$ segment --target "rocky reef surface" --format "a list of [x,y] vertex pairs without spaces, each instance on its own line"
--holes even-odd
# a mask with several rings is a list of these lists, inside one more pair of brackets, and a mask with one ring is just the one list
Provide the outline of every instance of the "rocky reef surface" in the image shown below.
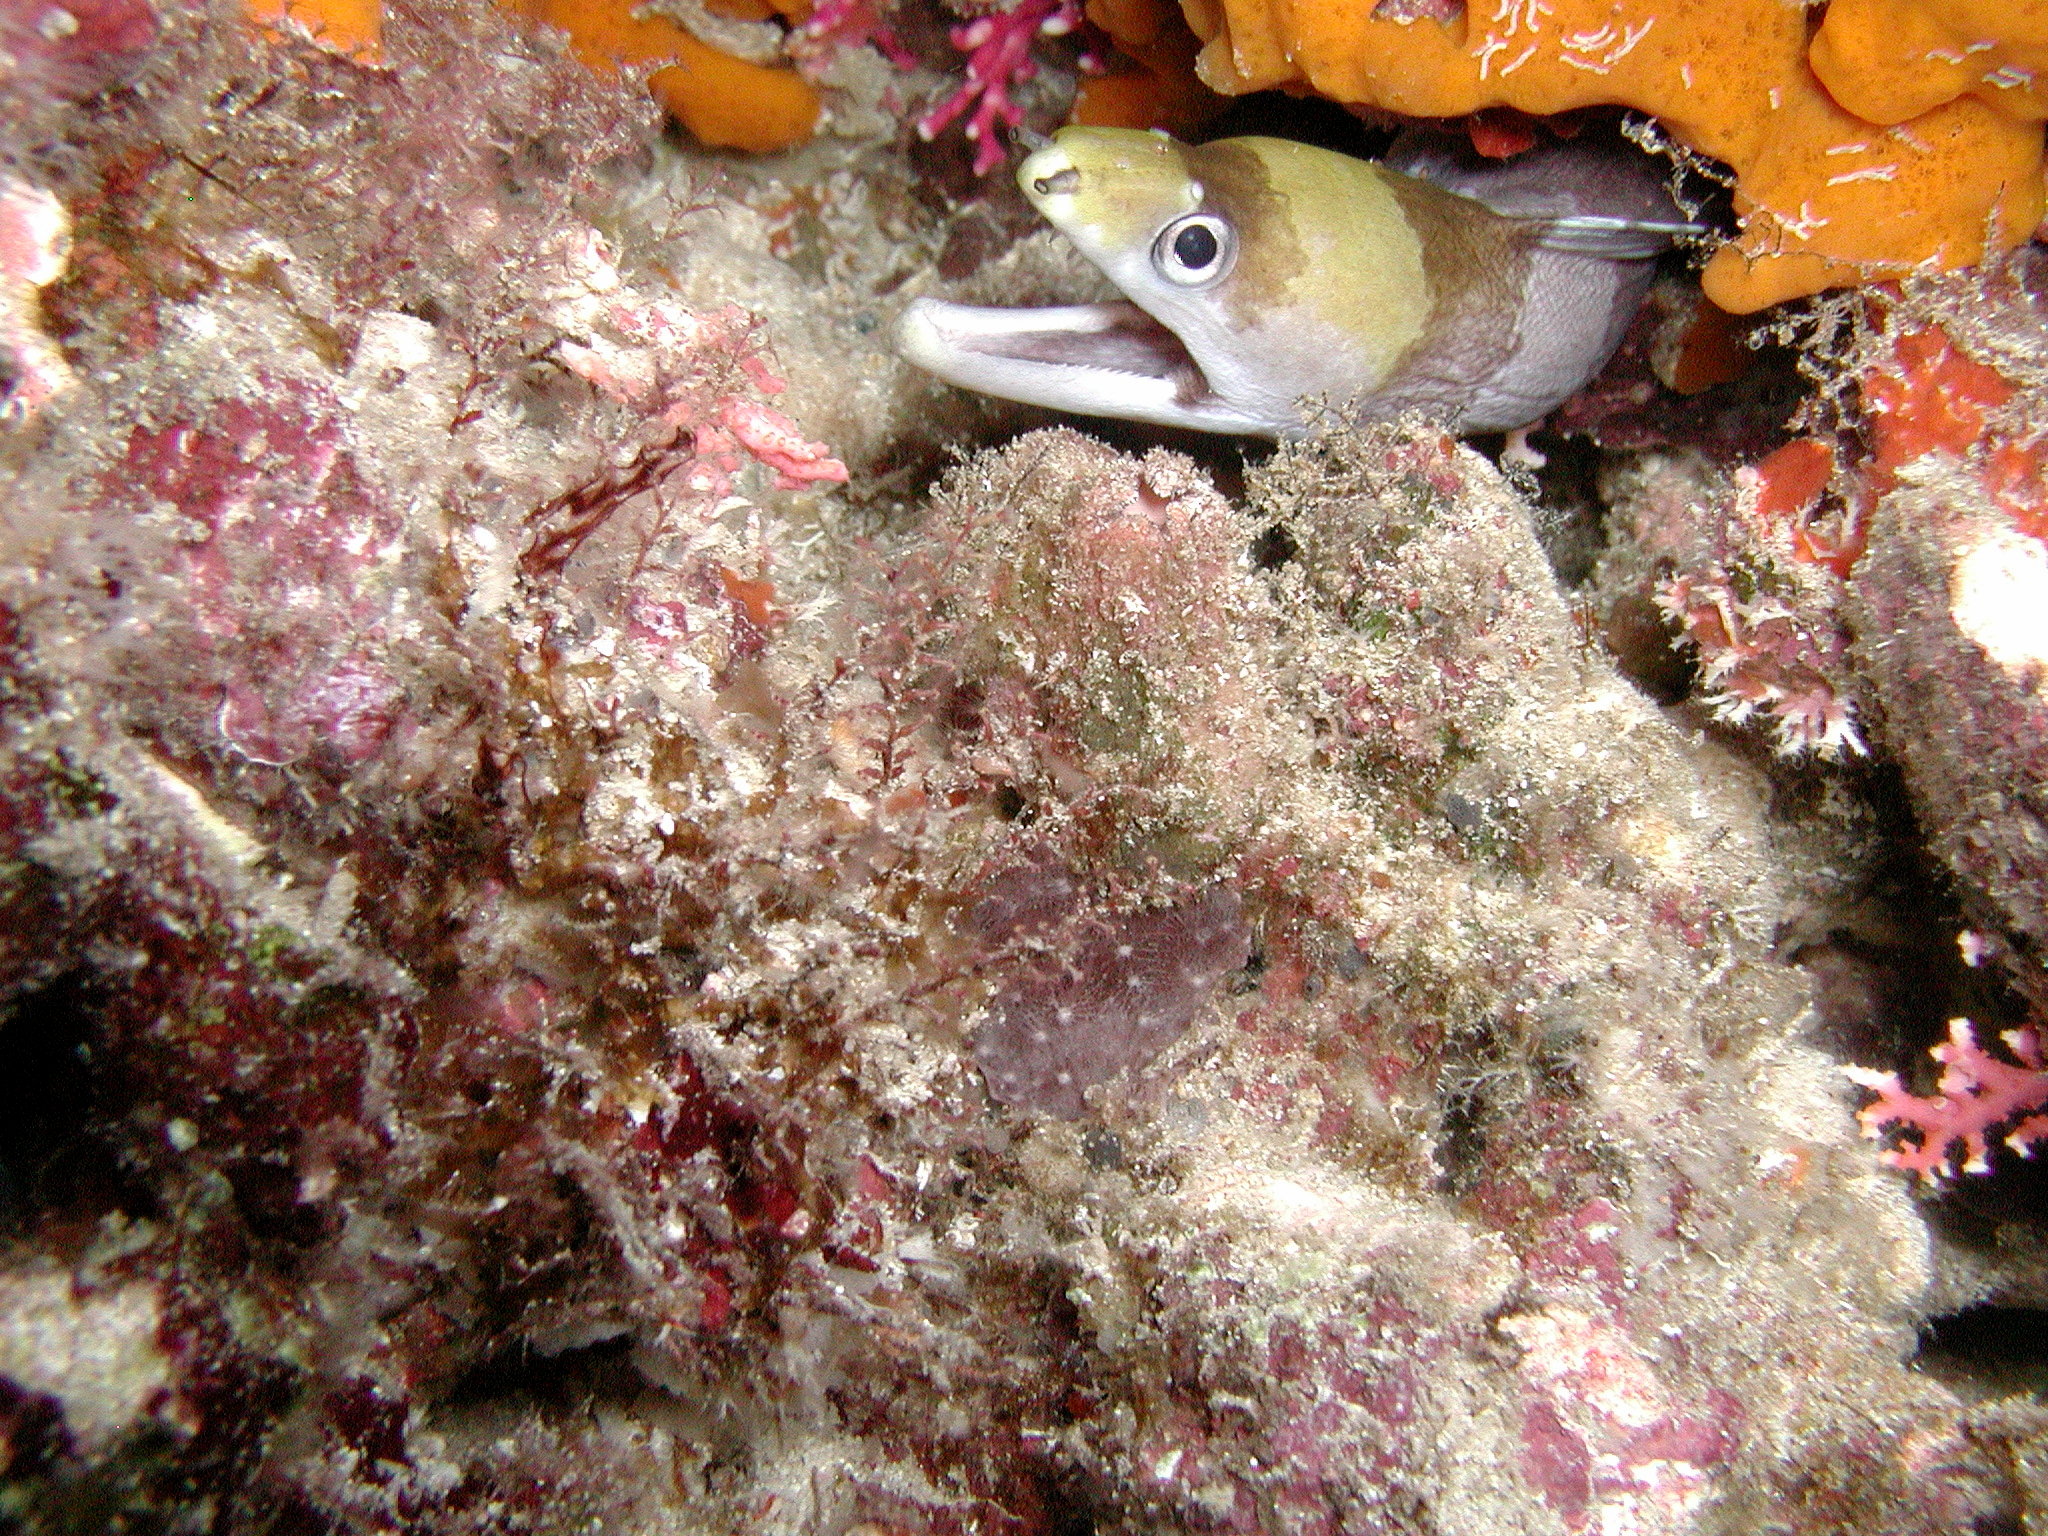
[[912,5],[683,18],[723,48],[768,35],[823,103],[814,138],[773,157],[710,152],[662,121],[636,73],[591,72],[555,34],[469,0],[392,0],[368,44],[324,48],[275,7],[0,0],[0,1116],[0,1521],[47,1532],[991,1533],[1986,1533],[2048,1530],[2047,1185],[2020,1155],[2048,1134],[2043,676],[2048,676],[2048,333],[2038,255],[1809,304],[1731,331],[1678,263],[1606,377],[1561,413],[1535,473],[1409,420],[1268,450],[1050,419],[941,388],[887,353],[887,319],[914,292],[1017,301],[1090,296],[1088,277],[988,168],[1004,122],[1057,122],[1077,85],[1192,61],[1193,41],[1134,42],[1131,17],[1036,3],[966,20]]

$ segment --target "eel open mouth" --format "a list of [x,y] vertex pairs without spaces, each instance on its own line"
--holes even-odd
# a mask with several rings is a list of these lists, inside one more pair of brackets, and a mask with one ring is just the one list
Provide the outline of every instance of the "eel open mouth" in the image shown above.
[[1176,335],[1140,308],[1124,300],[1075,306],[1018,309],[975,307],[920,297],[904,310],[896,329],[897,350],[906,360],[956,385],[979,392],[1059,410],[1227,432],[1258,431],[1212,392],[1199,366]]

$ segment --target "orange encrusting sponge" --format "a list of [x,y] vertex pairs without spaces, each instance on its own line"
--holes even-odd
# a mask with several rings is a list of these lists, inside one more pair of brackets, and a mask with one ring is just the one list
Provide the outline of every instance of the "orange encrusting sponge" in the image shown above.
[[[1502,105],[1540,116],[1593,105],[1624,105],[1654,115],[1679,141],[1734,168],[1740,235],[1711,259],[1702,278],[1707,296],[1728,311],[1747,312],[1833,286],[1895,277],[1920,263],[1964,267],[2024,242],[2043,215],[2041,98],[2035,93],[2030,59],[2048,69],[2048,0],[1834,0],[1810,57],[1805,8],[1779,0],[1477,0],[1445,19],[1376,14],[1378,0],[1181,0],[1189,23],[1203,43],[1198,69],[1209,86],[1227,93],[1304,85],[1333,100],[1420,117],[1456,117]],[[1870,113],[1859,117],[1839,103],[1822,79]]]
[[1131,65],[1102,74],[1082,76],[1070,120],[1080,125],[1162,129],[1187,137],[1229,104],[1201,83],[1195,72],[1197,45],[1181,22],[1173,0],[1086,0],[1085,18],[1109,36]]
[[2048,119],[2048,0],[1833,0],[1812,43],[1809,62],[1826,89],[1845,108],[1874,123],[1897,124],[1957,98],[1969,95],[2018,121]]
[[246,14],[259,25],[270,26],[287,19],[297,23],[325,48],[373,64],[381,61],[381,0],[245,0]]
[[[500,0],[512,12],[568,32],[575,54],[593,70],[616,73],[621,66],[661,64],[648,81],[655,99],[704,144],[766,153],[786,148],[810,138],[821,109],[816,91],[792,69],[758,64],[719,51],[673,22],[657,17],[635,18],[633,0]],[[381,6],[378,0],[244,0],[250,18],[262,25],[294,20],[325,47],[374,64],[380,59]],[[737,19],[762,20],[777,12],[800,22],[809,11],[807,0],[713,0],[709,8]]]
[[575,54],[594,70],[616,70],[622,65],[665,64],[648,79],[655,99],[704,144],[766,153],[785,148],[810,138],[821,108],[816,91],[792,69],[753,63],[716,50],[673,22],[656,17],[636,18],[631,0],[505,0],[518,13],[567,31]]

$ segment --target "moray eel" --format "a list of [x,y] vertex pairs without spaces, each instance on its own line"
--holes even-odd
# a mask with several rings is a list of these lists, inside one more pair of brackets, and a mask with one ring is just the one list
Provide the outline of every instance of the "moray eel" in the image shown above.
[[1187,146],[1157,132],[1070,126],[1024,160],[1017,179],[1036,207],[1129,301],[1034,309],[980,308],[920,297],[899,318],[896,344],[904,358],[960,387],[1055,409],[1224,433],[1297,438],[1327,409],[1358,420],[1384,420],[1415,409],[1463,434],[1522,428],[1534,423],[1596,375],[1628,326],[1653,275],[1654,259],[1678,235],[1692,231],[1645,159],[1622,146],[1549,145],[1511,162],[1482,162],[1440,135],[1407,134],[1378,164],[1290,141],[1255,136]]

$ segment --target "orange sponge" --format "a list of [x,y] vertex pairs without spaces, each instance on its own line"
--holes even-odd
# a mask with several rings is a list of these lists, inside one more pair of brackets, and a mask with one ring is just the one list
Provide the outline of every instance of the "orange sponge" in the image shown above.
[[2041,0],[1832,0],[1811,47],[1810,62],[1819,79],[1842,106],[1873,123],[1898,124],[1966,94],[2023,122],[2048,119],[2048,4]]
[[650,77],[649,86],[657,101],[704,144],[770,153],[808,139],[821,109],[815,90],[792,69],[756,64],[718,51],[675,23],[655,17],[637,18],[632,0],[507,0],[521,14],[568,31],[575,54],[594,70],[615,70],[622,65],[666,64]]
[[[808,139],[821,109],[815,90],[792,69],[760,65],[720,52],[674,23],[658,18],[635,18],[633,0],[501,0],[509,10],[567,31],[579,59],[595,70],[615,72],[621,65],[664,64],[648,80],[655,99],[705,144],[769,153]],[[295,21],[324,46],[374,64],[380,58],[381,0],[245,0],[248,15],[260,24]],[[809,0],[715,0],[711,8],[740,19],[763,20],[777,13],[799,22],[809,13]]]
[[347,54],[369,64],[381,61],[381,0],[246,0],[246,12],[256,23],[272,26],[287,19],[297,23],[328,51]]
[[1228,102],[1202,84],[1195,72],[1197,45],[1180,20],[1172,0],[1086,0],[1085,17],[1114,41],[1130,66],[1081,79],[1071,121],[1084,125],[1163,129],[1185,137],[1228,106]]
[[[1946,269],[1970,264],[2025,240],[2043,208],[2041,128],[1996,81],[1977,77],[1918,111],[1924,87],[1891,127],[1854,115],[1837,102],[1809,64],[1806,9],[1780,0],[1724,0],[1716,5],[1653,0],[1479,0],[1439,20],[1430,5],[1364,0],[1183,0],[1184,13],[1203,44],[1198,67],[1205,82],[1225,93],[1304,85],[1334,100],[1422,117],[1455,117],[1502,105],[1540,116],[1605,103],[1654,114],[1680,141],[1733,167],[1741,234],[1710,261],[1703,279],[1707,295],[1725,309],[1742,313],[1830,286],[1892,276],[1928,260]],[[1985,18],[1993,46],[1965,58],[2031,58],[2042,0],[1836,0],[1827,22],[1853,43],[1843,76],[1892,82],[1889,96],[1874,89],[1857,100],[1903,102],[1894,65],[1877,56],[1894,12]]]

